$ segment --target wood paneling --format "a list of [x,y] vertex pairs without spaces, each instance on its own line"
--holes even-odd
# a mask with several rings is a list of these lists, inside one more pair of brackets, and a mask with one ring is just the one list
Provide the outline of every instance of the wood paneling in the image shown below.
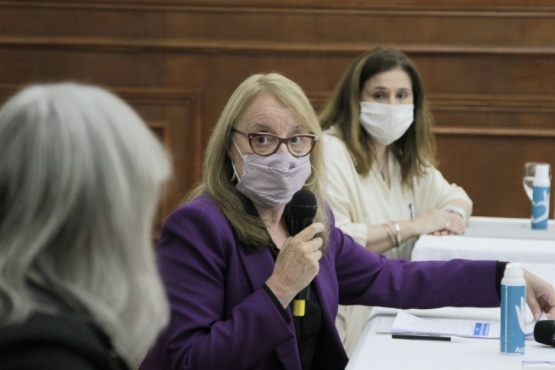
[[27,83],[69,80],[99,84],[115,91],[135,107],[172,153],[176,173],[165,190],[160,217],[167,215],[199,178],[205,143],[229,95],[242,80],[255,72],[279,71],[299,83],[305,90],[317,110],[321,109],[344,70],[355,56],[375,46],[386,45],[398,47],[414,59],[423,74],[436,124],[439,166],[446,178],[463,186],[474,199],[476,215],[528,217],[530,206],[521,186],[522,168],[525,161],[551,161],[555,156],[555,37],[555,6],[551,0],[505,0],[501,6],[497,0],[291,0],[246,1],[230,0],[118,0],[89,2],[69,0],[0,1],[0,51],[2,58],[0,73],[1,98]]
[[183,184],[192,184],[197,180],[197,176],[200,172],[202,159],[200,105],[201,107],[201,97],[197,93],[181,90],[159,89],[140,89],[118,88],[113,90],[137,109],[139,113],[146,121],[149,126],[171,151],[172,160],[174,171],[172,178],[167,182],[162,204],[161,214],[167,215],[178,205],[186,194]]

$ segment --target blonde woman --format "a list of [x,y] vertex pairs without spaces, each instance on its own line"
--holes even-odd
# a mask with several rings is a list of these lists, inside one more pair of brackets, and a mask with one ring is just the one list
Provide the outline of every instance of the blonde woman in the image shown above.
[[[185,203],[175,210],[165,222],[156,252],[161,273],[170,300],[171,318],[168,327],[141,366],[141,370],[230,369],[344,369],[348,360],[334,324],[338,304],[361,304],[408,308],[451,306],[499,306],[498,290],[504,263],[488,261],[414,262],[387,259],[360,246],[334,226],[333,218],[322,197],[318,177],[323,165],[319,138],[321,134],[317,118],[308,100],[299,86],[279,73],[250,75],[233,93],[223,111],[206,148],[202,182]],[[294,235],[291,228],[291,199],[300,189],[311,190],[319,207],[313,223]],[[554,296],[552,287],[532,275],[527,275],[531,290],[542,291],[541,306],[552,316],[555,312],[554,304],[543,304]],[[292,316],[291,304],[298,292],[305,288],[311,291],[304,316]],[[531,294],[529,302],[536,313],[540,311],[537,299]]]

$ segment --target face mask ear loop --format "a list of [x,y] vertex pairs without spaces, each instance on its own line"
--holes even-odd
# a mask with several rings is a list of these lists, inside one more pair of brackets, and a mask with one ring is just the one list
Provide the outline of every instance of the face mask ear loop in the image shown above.
[[312,174],[314,174],[312,181],[309,183],[305,183],[303,187],[310,187],[315,184],[318,178],[318,176],[316,172],[316,168],[311,164],[312,172]]
[[240,181],[239,177],[237,173],[235,165],[233,159],[231,162],[233,170],[233,174],[231,178],[231,182],[234,182],[235,180]]
[[[240,178],[238,174],[233,160],[231,160],[231,162],[233,170],[233,174],[231,178],[231,180],[232,182],[236,180],[239,182],[240,180]],[[241,156],[242,157],[243,155],[237,145],[233,138],[232,141],[234,145],[238,152]]]

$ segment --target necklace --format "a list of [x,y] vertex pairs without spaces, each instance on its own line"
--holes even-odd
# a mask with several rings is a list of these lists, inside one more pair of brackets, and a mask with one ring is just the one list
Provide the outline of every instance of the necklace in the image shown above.
[[376,160],[378,164],[378,170],[384,182],[385,181],[386,181],[384,170],[385,166],[387,163],[387,153],[384,157],[383,163],[382,163],[380,167],[380,165],[376,158]]
[[383,171],[383,167],[385,166],[380,166],[382,167],[378,169],[381,176],[384,181],[385,181],[385,175]]

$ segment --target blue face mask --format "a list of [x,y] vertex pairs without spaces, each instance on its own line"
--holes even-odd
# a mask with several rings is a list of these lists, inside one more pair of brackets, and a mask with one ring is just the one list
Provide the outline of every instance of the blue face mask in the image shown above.
[[234,164],[233,167],[236,175],[239,180],[235,188],[256,204],[264,208],[272,209],[288,204],[295,193],[302,188],[311,173],[310,155],[302,157],[295,157],[288,152],[283,152],[275,153],[269,156],[262,156],[255,154],[242,154],[233,140],[234,145],[243,158],[243,173],[241,177],[237,174]]

